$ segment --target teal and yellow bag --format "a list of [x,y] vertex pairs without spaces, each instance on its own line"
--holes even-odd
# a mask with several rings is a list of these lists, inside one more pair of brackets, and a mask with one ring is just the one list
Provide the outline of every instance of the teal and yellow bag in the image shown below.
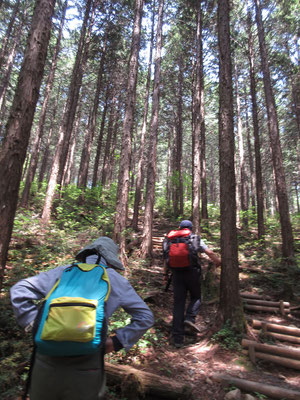
[[36,351],[42,354],[54,356],[72,356],[90,354],[97,352],[101,345],[105,343],[106,332],[107,328],[105,318],[105,305],[110,293],[110,285],[106,267],[101,265],[80,263],[76,263],[65,269],[60,279],[47,295],[41,312],[40,319],[34,339],[36,347]]

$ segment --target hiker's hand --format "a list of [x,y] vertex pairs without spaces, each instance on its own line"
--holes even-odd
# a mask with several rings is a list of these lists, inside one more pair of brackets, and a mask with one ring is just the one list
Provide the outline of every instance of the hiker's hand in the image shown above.
[[166,284],[168,280],[168,274],[164,274],[163,279],[163,284]]
[[31,333],[33,328],[34,322],[33,320],[32,322],[27,325],[24,329],[25,333]]
[[114,348],[113,341],[111,337],[109,337],[106,339],[105,350],[105,354],[109,353],[114,351]]

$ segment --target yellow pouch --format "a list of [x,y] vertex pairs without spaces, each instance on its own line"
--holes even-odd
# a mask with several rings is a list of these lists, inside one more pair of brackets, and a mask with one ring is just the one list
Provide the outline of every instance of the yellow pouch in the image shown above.
[[96,310],[98,301],[79,297],[61,297],[52,300],[50,304],[48,315],[41,334],[41,339],[45,340],[62,341],[89,342],[95,337],[96,317]]

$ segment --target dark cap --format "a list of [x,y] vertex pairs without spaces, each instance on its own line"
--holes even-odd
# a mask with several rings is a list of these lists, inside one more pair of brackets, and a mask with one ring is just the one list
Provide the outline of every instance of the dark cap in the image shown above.
[[180,229],[188,228],[188,229],[192,230],[192,228],[193,226],[191,221],[187,220],[183,220],[180,224]]

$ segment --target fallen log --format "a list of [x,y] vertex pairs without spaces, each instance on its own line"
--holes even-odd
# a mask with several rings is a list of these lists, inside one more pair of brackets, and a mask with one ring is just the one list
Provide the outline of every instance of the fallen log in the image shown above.
[[108,385],[120,385],[122,393],[128,400],[136,400],[148,396],[160,399],[172,399],[177,400],[192,399],[191,387],[189,385],[178,382],[178,380],[172,380],[162,376],[139,370],[130,366],[109,364],[111,363],[105,363],[105,370],[106,372]]
[[261,321],[254,319],[250,322],[254,329],[255,328],[260,328],[265,324],[267,330],[269,331],[281,333],[300,337],[300,329],[295,327],[290,327],[267,322]]
[[255,299],[269,300],[270,298],[270,296],[266,295],[261,295],[245,292],[240,292],[240,296],[243,297],[245,297]]
[[244,391],[252,392],[256,393],[256,392],[275,399],[282,399],[284,398],[288,400],[300,400],[300,392],[297,390],[284,388],[272,385],[242,379],[223,374],[215,374],[211,376],[212,380],[222,383],[224,385],[233,385],[239,388]]
[[286,357],[300,361],[300,350],[289,347],[281,347],[272,345],[264,344],[253,341],[248,340],[243,338],[242,342],[242,346],[247,348],[251,347],[250,346],[255,348],[255,350],[265,353],[269,353],[281,356]]
[[[262,331],[264,334],[269,336],[275,339],[277,339],[281,341],[289,342],[297,344],[300,344],[300,337],[292,336],[274,332],[267,330],[266,331]],[[259,334],[260,330],[256,329],[253,330],[258,334]]]
[[273,307],[277,307],[279,308],[282,303],[285,309],[290,307],[290,303],[288,302],[278,302],[265,300],[255,299],[246,298],[242,298],[244,302],[245,302],[250,305],[252,304],[257,305],[268,306]]
[[[260,311],[267,312],[273,312],[277,313],[278,312],[282,312],[281,308],[271,307],[256,305],[244,304],[244,308],[248,310]],[[285,311],[288,311],[288,309],[285,309]]]

